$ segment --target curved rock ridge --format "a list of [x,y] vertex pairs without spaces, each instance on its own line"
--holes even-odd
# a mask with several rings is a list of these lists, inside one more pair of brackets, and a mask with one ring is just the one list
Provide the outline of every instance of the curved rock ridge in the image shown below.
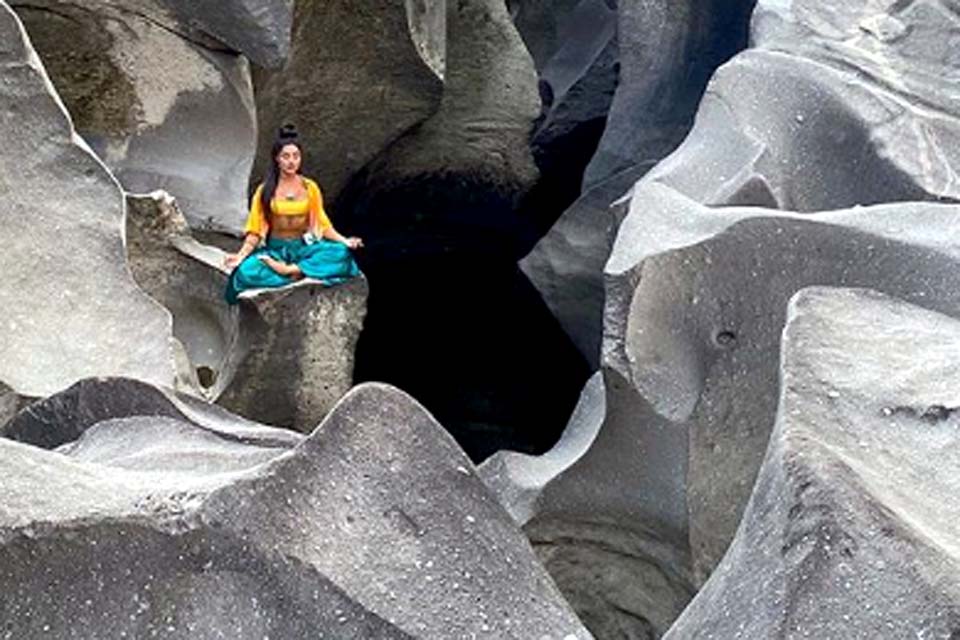
[[240,442],[272,447],[291,447],[303,440],[301,435],[287,430],[270,428],[248,420],[192,396],[127,378],[92,378],[79,381],[64,391],[31,403],[0,429],[0,436],[45,449],[54,449],[80,439],[86,431],[102,422],[132,417],[145,418],[158,417],[191,424],[198,430],[209,431]]
[[305,169],[319,181],[327,203],[334,203],[341,190],[356,173],[386,149],[395,140],[436,113],[443,90],[442,76],[432,65],[440,64],[446,39],[445,22],[446,2],[384,2],[380,0],[347,0],[325,1],[305,0],[296,3],[290,58],[280,71],[264,74],[258,85],[259,151],[256,174],[262,176],[277,129],[287,121],[296,124],[306,147]]
[[[705,207],[654,181],[639,184],[606,268],[607,292],[604,350],[605,371],[623,381],[628,406],[640,401],[651,413],[620,416],[636,432],[674,434],[658,440],[652,450],[638,445],[617,450],[623,465],[643,464],[662,459],[689,459],[686,471],[672,474],[676,492],[686,495],[691,543],[699,579],[705,579],[732,537],[760,465],[775,414],[779,343],[788,299],[801,288],[816,284],[871,287],[927,308],[960,317],[960,251],[951,239],[960,232],[957,206],[922,203],[897,203],[804,215],[752,207]],[[685,517],[673,523],[676,530],[688,526]],[[608,398],[608,413],[618,411],[615,400]],[[633,493],[643,495],[645,487],[637,485]]]
[[955,412],[960,400],[960,321],[871,291],[817,287],[800,291],[791,301],[783,337],[777,418],[759,477],[733,543],[717,570],[666,636],[665,640],[828,638],[951,638],[960,631],[960,541],[955,524],[960,514],[960,430]]
[[[239,431],[199,425],[194,408],[150,416],[120,416],[126,409],[115,407],[99,411],[100,421],[85,429],[80,439],[53,452],[0,438],[0,485],[6,498],[0,512],[0,581],[4,594],[0,607],[9,637],[96,637],[105,631],[139,638],[155,631],[166,637],[198,637],[222,626],[237,638],[294,637],[329,633],[338,638],[476,637],[583,639],[591,637],[569,610],[522,535],[475,474],[472,465],[442,428],[410,397],[385,385],[367,384],[347,394],[314,433],[293,445],[268,439],[273,430],[242,423]],[[258,439],[236,437],[260,428]],[[80,410],[80,419],[89,422],[92,412]],[[163,405],[155,396],[143,404]]]
[[753,21],[754,48],[740,54],[716,73],[701,105],[695,129],[678,152],[657,168],[658,178],[699,201],[709,204],[751,204],[808,212],[891,201],[957,199],[960,125],[960,93],[948,79],[960,78],[960,63],[956,59],[953,43],[960,28],[960,12],[951,5],[932,0],[903,3],[881,3],[859,0],[838,6],[801,0],[786,2],[760,0]]
[[[243,56],[198,42],[170,26],[169,10],[158,4],[100,0],[80,4],[50,0],[19,0],[14,4],[69,112],[77,129],[129,192],[148,192],[162,188],[176,196],[193,226],[235,233],[242,231],[247,203],[247,187],[256,145],[256,116],[249,65]],[[221,3],[204,3],[203,11],[212,16]]]
[[0,270],[4,275],[0,290],[3,325],[0,340],[0,382],[21,397],[42,397],[58,391],[83,378],[100,375],[122,375],[168,386],[174,383],[174,359],[170,315],[136,285],[125,264],[123,219],[125,210],[122,191],[112,175],[75,133],[68,116],[29,41],[21,22],[6,3],[0,3],[0,136],[5,142],[0,157],[0,217],[8,247],[0,255]]

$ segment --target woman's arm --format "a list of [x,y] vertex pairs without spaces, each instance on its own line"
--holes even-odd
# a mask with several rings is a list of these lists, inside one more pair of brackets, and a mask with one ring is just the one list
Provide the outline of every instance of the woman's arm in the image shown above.
[[363,247],[362,239],[355,237],[346,237],[341,234],[332,226],[325,226],[322,230],[323,237],[327,239],[342,243],[351,249],[357,249]]
[[227,255],[224,260],[224,265],[231,270],[237,266],[247,257],[251,254],[260,242],[260,236],[254,233],[247,233],[244,240],[243,244],[236,253]]

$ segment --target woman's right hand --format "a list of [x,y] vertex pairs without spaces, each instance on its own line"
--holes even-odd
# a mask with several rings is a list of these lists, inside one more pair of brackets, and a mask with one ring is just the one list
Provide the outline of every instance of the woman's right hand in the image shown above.
[[243,261],[243,257],[238,253],[233,254],[228,254],[224,259],[223,263],[226,268],[232,271],[234,269]]

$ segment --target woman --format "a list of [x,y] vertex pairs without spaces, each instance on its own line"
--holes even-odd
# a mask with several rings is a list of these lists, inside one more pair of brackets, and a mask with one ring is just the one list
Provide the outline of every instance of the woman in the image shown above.
[[287,125],[281,129],[271,151],[272,161],[266,179],[255,191],[245,229],[246,237],[239,251],[226,257],[224,263],[232,270],[225,294],[228,303],[236,305],[240,291],[256,288],[280,287],[305,277],[319,280],[326,285],[338,284],[360,273],[350,251],[364,246],[360,238],[342,236],[333,226],[324,211],[320,189],[314,181],[300,175],[302,147],[294,127]]

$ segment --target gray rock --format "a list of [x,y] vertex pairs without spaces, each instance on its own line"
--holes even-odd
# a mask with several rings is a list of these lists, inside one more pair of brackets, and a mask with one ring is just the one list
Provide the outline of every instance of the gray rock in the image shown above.
[[548,59],[539,65],[541,97],[544,101],[544,116],[533,138],[534,148],[549,148],[555,140],[571,133],[577,126],[587,122],[606,119],[618,81],[619,53],[617,42],[617,12],[604,0],[581,0],[566,17],[559,35],[559,45]]
[[364,385],[346,396],[318,430],[291,449],[276,451],[167,416],[115,418],[93,425],[79,440],[52,452],[0,438],[0,484],[6,497],[0,515],[0,605],[6,637],[101,637],[105,635],[203,637],[226,632],[237,638],[332,636],[339,638],[472,637],[583,639],[591,637],[565,604],[522,535],[477,478],[468,459],[429,414],[406,395],[383,385]]
[[87,376],[122,375],[164,385],[173,384],[174,368],[170,314],[138,288],[125,265],[123,225],[124,199],[118,184],[104,166],[74,132],[67,115],[19,21],[6,3],[0,3],[0,136],[5,141],[0,154],[0,214],[7,248],[0,255],[0,306],[3,310],[3,337],[0,341],[0,383],[22,398],[34,398],[52,394]]
[[344,284],[329,288],[307,280],[276,290],[253,290],[241,294],[240,336],[232,358],[236,365],[217,402],[230,410],[260,422],[289,427],[306,432],[311,432],[352,384],[355,350],[366,313],[368,290],[367,279],[361,275]]
[[571,16],[582,0],[507,0],[508,11],[532,58],[538,71],[542,70],[546,64],[565,43],[563,35],[570,22]]
[[177,197],[193,226],[235,232],[242,230],[247,202],[247,187],[256,141],[256,120],[249,66],[245,59],[215,45],[205,46],[169,27],[166,10],[159,4],[98,0],[80,5],[53,0],[18,0],[15,5],[78,130],[129,192],[147,192],[163,188]]
[[[870,287],[949,315],[960,316],[960,253],[950,240],[958,230],[957,206],[904,203],[802,215],[752,207],[707,208],[654,181],[642,181],[635,189],[631,213],[625,218],[606,269],[607,289],[604,353],[608,390],[612,374],[623,383],[621,399],[607,398],[608,423],[619,423],[618,428],[649,436],[648,445],[625,443],[616,455],[642,466],[663,460],[689,459],[687,470],[657,475],[658,483],[679,483],[669,492],[686,497],[691,543],[698,580],[704,580],[729,545],[756,476],[775,415],[779,344],[788,299],[799,289],[816,284]],[[674,510],[669,518],[674,530],[684,530],[687,521]],[[608,491],[622,493],[624,485],[607,480]],[[647,491],[641,482],[630,493],[643,496]],[[658,519],[665,513],[657,508],[652,515]]]
[[296,4],[291,56],[281,71],[264,74],[257,93],[260,140],[256,174],[261,176],[268,165],[271,145],[279,127],[288,121],[297,125],[306,146],[308,172],[319,181],[326,200],[333,201],[352,177],[404,133],[426,120],[438,109],[442,88],[445,2],[384,2],[380,0],[302,0]]
[[520,262],[520,267],[537,289],[553,314],[593,369],[599,368],[603,326],[604,293],[603,268],[609,256],[619,227],[628,210],[626,195],[637,180],[648,170],[649,166],[629,170],[612,177],[583,194],[559,219],[550,230]]
[[[175,29],[189,29],[188,33],[198,31],[212,37],[245,56],[252,62],[267,68],[279,68],[288,57],[290,50],[290,35],[292,24],[294,0],[230,0],[226,2],[195,2],[191,0],[162,0],[162,5],[172,11],[178,21],[170,26]],[[148,0],[133,0],[137,4],[150,6]],[[124,4],[130,5],[131,0],[125,0]]]
[[196,386],[184,389],[213,400],[222,392],[236,366],[238,346],[242,344],[241,315],[237,307],[225,304],[224,293],[228,275],[223,265],[224,253],[195,240],[176,202],[169,194],[160,191],[142,195],[128,194],[126,227],[128,263],[135,279],[141,287],[170,311],[173,317],[173,334],[183,346],[192,378],[196,378]]
[[0,436],[45,449],[53,449],[78,440],[89,429],[102,422],[133,417],[160,417],[194,425],[196,429],[217,433],[240,442],[249,442],[273,448],[290,448],[302,441],[302,436],[290,431],[270,428],[254,423],[194,397],[127,378],[91,378],[80,381],[63,391],[28,405],[0,430]]
[[223,299],[227,275],[223,266],[224,252],[195,240],[173,198],[162,192],[140,196],[130,195],[127,229],[130,268],[141,286],[170,310],[174,319],[174,335],[183,345],[190,374],[199,384],[185,389],[257,421],[310,432],[352,385],[355,348],[366,313],[367,283],[363,277],[329,289],[315,281],[305,280],[286,287],[243,292],[240,306],[228,306]]
[[957,199],[960,127],[959,92],[941,79],[957,77],[958,62],[951,43],[960,21],[955,10],[935,2],[881,5],[860,0],[839,6],[798,0],[789,4],[762,1],[758,5],[753,27],[755,47],[737,56],[714,76],[698,114],[696,127],[678,151],[656,169],[659,179],[702,203],[758,205],[808,212],[893,201]]
[[713,0],[705,3],[692,0],[621,0],[618,4],[619,80],[606,127],[598,149],[586,170],[583,183],[585,191],[613,175],[636,166],[649,166],[672,152],[690,130],[697,107],[709,78],[717,67],[746,45],[747,25],[755,0]]
[[664,639],[872,638],[953,638],[960,628],[960,561],[956,552],[960,486],[960,432],[955,411],[960,399],[960,322],[867,290],[814,288],[801,291],[792,299],[785,329],[780,370],[782,379],[776,422],[758,479],[735,540],[717,570]]
[[541,511],[550,512],[554,505],[548,501],[544,502],[540,498],[551,483],[562,482],[559,478],[585,454],[594,442],[602,426],[606,408],[602,374],[598,372],[592,376],[582,392],[580,399],[560,440],[551,450],[539,457],[510,451],[501,451],[488,458],[478,468],[479,475],[505,508],[519,525],[523,526]]
[[533,185],[538,175],[529,146],[529,138],[533,123],[540,111],[536,72],[532,61],[501,0],[465,0],[447,3],[446,67],[442,97],[438,111],[413,132],[401,138],[368,167],[362,190],[376,194],[428,182],[432,179],[448,179],[484,186],[476,188],[502,193],[507,199],[518,197]]

